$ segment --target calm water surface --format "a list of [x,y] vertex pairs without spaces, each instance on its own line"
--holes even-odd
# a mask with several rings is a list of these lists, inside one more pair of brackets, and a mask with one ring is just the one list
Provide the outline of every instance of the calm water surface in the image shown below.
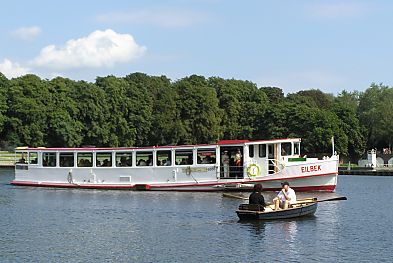
[[[242,200],[226,198],[220,193],[196,193],[146,192],[63,189],[22,187],[8,185],[14,176],[12,170],[0,170],[0,262],[280,262],[392,262],[393,241],[392,237],[393,217],[393,177],[349,176],[340,176],[336,193],[304,193],[299,196],[316,196],[321,199],[337,196],[347,196],[349,200],[345,201],[320,203],[316,215],[306,219],[268,222],[244,223],[238,222],[235,210]],[[265,193],[265,198],[269,199],[274,196]]]

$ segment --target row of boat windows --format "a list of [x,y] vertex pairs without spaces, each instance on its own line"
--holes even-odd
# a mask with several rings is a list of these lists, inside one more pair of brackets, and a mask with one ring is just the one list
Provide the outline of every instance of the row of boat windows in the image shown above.
[[[77,167],[93,167],[93,161],[94,155],[90,152],[76,153],[76,159],[73,152],[60,152],[58,155],[54,152],[42,152],[42,166],[47,167],[56,167],[57,163],[57,158],[59,158],[59,167],[75,167],[75,160]],[[175,150],[174,159],[174,165],[190,165],[194,164],[194,154],[193,150]],[[197,149],[197,164],[216,164],[216,149]],[[133,152],[115,152],[114,157],[116,167],[129,167],[133,166]],[[153,166],[153,151],[139,151],[135,153],[135,166]],[[164,150],[160,151],[156,151],[156,157],[155,166],[171,166],[173,162],[172,157],[172,152],[169,150]],[[96,167],[112,167],[112,161],[113,157],[112,152],[96,152],[95,157]],[[22,153],[22,158],[16,162],[21,163],[38,164],[38,152],[28,152],[28,160],[24,159],[27,153]]]
[[[296,155],[300,154],[300,143],[294,143],[294,147],[292,147],[292,143],[281,143],[281,156],[287,156]],[[259,144],[258,147],[258,156],[261,158],[266,158],[266,157],[270,158],[274,158],[274,151],[275,144]],[[249,145],[249,158],[253,158],[255,154],[255,149],[254,145]]]

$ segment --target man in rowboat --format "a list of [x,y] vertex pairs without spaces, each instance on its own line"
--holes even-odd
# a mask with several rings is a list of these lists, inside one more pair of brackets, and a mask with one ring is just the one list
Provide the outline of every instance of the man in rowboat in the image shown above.
[[280,185],[282,185],[282,189],[278,194],[273,200],[273,202],[275,205],[275,210],[277,210],[280,208],[284,209],[288,209],[290,207],[294,204],[296,204],[296,195],[295,191],[291,188],[290,189],[289,184],[288,182],[284,182]]

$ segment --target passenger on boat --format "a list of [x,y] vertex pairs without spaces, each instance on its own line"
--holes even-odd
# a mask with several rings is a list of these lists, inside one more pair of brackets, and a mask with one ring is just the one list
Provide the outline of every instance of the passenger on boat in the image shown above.
[[141,159],[138,161],[137,167],[138,166],[146,166],[147,164],[145,160]]
[[263,189],[262,185],[260,184],[255,184],[254,187],[253,191],[249,197],[249,204],[257,204],[263,206],[261,207],[265,207],[265,201],[263,196],[261,193]]
[[228,152],[229,151],[225,150],[223,156],[222,154],[222,158],[223,172],[224,178],[230,177],[229,176],[229,168],[230,158],[228,154]]
[[241,159],[242,157],[240,149],[238,148],[236,153],[235,156],[235,165],[238,167],[242,166],[241,165]]
[[273,200],[273,202],[275,205],[275,210],[277,210],[280,208],[285,209],[289,209],[287,208],[292,207],[292,205],[296,203],[296,195],[295,191],[291,188],[290,189],[289,184],[288,182],[284,182],[280,185],[282,185],[282,189],[278,194]]
[[110,167],[111,165],[111,164],[108,159],[104,159],[102,166],[106,167]]

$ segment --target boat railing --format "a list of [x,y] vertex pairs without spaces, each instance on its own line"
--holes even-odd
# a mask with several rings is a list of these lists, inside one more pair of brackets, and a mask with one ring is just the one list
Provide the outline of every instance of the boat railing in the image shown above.
[[285,167],[284,163],[277,159],[268,159],[268,174],[273,174],[281,172],[284,168]]
[[219,171],[217,170],[219,174],[219,178],[224,179],[240,179],[244,177],[243,166],[227,166],[221,165]]

